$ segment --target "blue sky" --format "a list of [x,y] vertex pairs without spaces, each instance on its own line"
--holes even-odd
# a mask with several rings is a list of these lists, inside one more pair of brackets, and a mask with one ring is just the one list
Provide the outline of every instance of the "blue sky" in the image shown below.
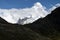
[[0,8],[4,9],[17,8],[23,8],[30,7],[34,5],[34,3],[39,2],[44,6],[48,8],[49,8],[53,5],[58,4],[56,3],[60,3],[60,0],[0,0]]

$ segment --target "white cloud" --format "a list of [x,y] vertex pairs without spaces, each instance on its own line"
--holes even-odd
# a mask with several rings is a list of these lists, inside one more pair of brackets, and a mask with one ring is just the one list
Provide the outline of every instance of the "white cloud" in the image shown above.
[[60,7],[60,3],[58,3],[54,5],[49,9],[49,13],[51,13],[51,11],[52,11],[58,7]]
[[14,8],[10,9],[0,9],[0,16],[7,21],[11,23],[17,23],[19,19],[24,19],[26,17],[29,19],[25,20],[23,24],[31,23],[38,19],[38,18],[42,18],[46,16],[48,13],[45,9],[44,5],[43,7],[41,3],[38,2],[34,4],[35,5],[30,8],[18,9]]

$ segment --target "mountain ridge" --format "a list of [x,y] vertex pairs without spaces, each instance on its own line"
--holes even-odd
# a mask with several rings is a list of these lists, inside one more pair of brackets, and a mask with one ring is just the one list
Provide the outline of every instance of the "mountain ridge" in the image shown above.
[[[59,33],[60,35],[60,7],[57,8],[51,12],[52,13],[43,18],[41,18],[34,22],[35,23],[24,25],[27,26],[29,28],[30,28],[34,31],[43,35],[47,36],[51,38],[54,37],[52,38],[58,37],[59,34],[59,38],[60,37]],[[53,39],[56,40],[58,39]],[[57,35],[57,36],[56,37],[56,35]]]
[[[52,13],[43,18],[41,18],[36,21],[30,24],[26,24],[26,25],[19,25],[19,24],[9,24],[9,23],[7,23],[5,20],[2,19],[2,21],[0,21],[0,36],[1,38],[0,38],[1,40],[5,40],[6,39],[6,40],[59,40],[60,39],[60,31],[59,30],[60,30],[60,7],[57,8],[51,12]],[[6,23],[5,22],[6,22]],[[4,39],[3,39],[4,38]]]

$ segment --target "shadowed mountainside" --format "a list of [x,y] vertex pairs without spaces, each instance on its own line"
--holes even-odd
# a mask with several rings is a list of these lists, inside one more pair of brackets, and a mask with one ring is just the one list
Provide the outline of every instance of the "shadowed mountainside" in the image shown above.
[[[58,32],[59,30],[60,26],[59,28],[60,24],[60,7],[59,7],[57,8],[51,12],[52,13],[48,15],[44,18],[41,18],[37,20],[33,23],[25,25],[23,26],[30,26],[30,28],[34,29],[34,28],[38,30],[38,29],[42,27],[43,28],[49,27],[50,29],[51,27],[57,30]],[[32,26],[33,26],[33,27],[32,28]],[[48,29],[49,28],[47,28],[47,29]]]
[[24,25],[10,24],[6,22],[6,21],[1,18],[0,19],[0,40],[60,40],[60,7],[57,8],[51,12],[52,13],[48,15],[44,18],[41,18],[36,21],[33,23]]
[[0,17],[0,23],[3,24],[7,24],[9,23]]
[[57,8],[51,12],[52,13],[48,15],[44,18],[41,18],[34,22],[35,23],[24,25],[25,26],[32,29],[34,31],[41,34],[42,35],[48,36],[49,37],[53,39],[54,40],[59,40],[60,38],[60,7]]
[[11,24],[5,21],[4,19],[0,18],[0,40],[52,40],[50,38],[46,37],[43,36],[36,32],[35,32],[29,28],[28,28],[24,26],[15,24]]
[[9,25],[4,24],[0,24],[0,40],[52,40],[47,37],[42,36],[28,28],[22,26],[7,24]]

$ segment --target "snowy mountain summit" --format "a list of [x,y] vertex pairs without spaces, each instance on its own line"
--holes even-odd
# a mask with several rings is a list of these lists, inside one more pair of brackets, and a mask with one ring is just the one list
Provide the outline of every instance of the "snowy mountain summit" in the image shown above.
[[[22,23],[22,24],[28,24],[28,23],[31,23],[40,18],[42,18],[46,16],[48,13],[44,8],[41,3],[38,2],[34,4],[34,6],[32,6],[32,8],[28,9],[28,12],[26,12],[30,14],[30,18],[28,18],[26,19],[24,18],[25,20],[22,19],[22,20],[19,19],[20,20],[20,22],[18,22],[20,24]],[[23,21],[22,21],[23,20]]]
[[[37,19],[45,17],[48,13],[45,9],[44,5],[43,7],[42,4],[39,2],[38,2],[34,4],[35,5],[30,8],[18,9],[14,8],[10,9],[0,9],[0,17],[1,17],[7,21],[8,22],[12,23],[25,24],[31,23],[37,20]],[[19,21],[20,21],[20,22],[19,23]]]
[[35,8],[39,8],[43,7],[41,3],[39,2],[35,3],[34,6]]

